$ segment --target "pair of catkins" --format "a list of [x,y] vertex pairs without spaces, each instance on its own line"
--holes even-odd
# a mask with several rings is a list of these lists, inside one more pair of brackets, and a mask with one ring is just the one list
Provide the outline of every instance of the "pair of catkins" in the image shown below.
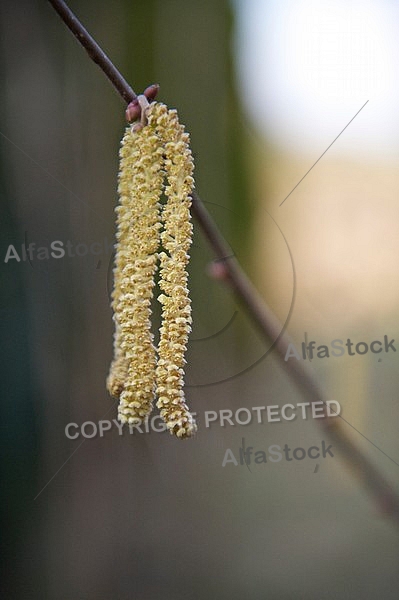
[[[190,437],[196,432],[196,425],[183,396],[185,355],[191,324],[191,302],[189,296],[187,266],[192,238],[192,226],[190,218],[191,194],[194,186],[193,173],[194,166],[189,144],[189,136],[179,122],[177,112],[169,109],[161,102],[143,103],[141,123],[126,128],[121,144],[118,194],[116,247],[112,301],[115,327],[114,340],[114,357],[107,380],[107,389],[112,396],[119,399],[118,418],[124,424],[139,425],[150,415],[155,400],[161,416],[170,432],[180,438]],[[155,347],[151,324],[151,304],[154,294],[155,276],[158,269],[160,294],[158,299],[162,307],[158,348]]]

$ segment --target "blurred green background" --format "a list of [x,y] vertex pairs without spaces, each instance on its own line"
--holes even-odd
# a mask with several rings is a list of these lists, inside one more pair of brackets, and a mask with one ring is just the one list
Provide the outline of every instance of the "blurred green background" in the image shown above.
[[[1,510],[4,598],[22,599],[147,600],[191,598],[266,599],[398,598],[398,536],[391,523],[383,519],[338,457],[321,462],[317,473],[311,460],[245,467],[221,464],[228,447],[237,455],[242,442],[262,450],[273,444],[307,447],[321,442],[321,432],[312,420],[205,428],[204,411],[303,402],[273,353],[258,361],[270,346],[258,334],[228,289],[208,276],[212,254],[196,224],[190,271],[194,325],[187,363],[187,400],[199,419],[199,435],[184,443],[164,433],[118,435],[116,427],[100,438],[69,440],[65,435],[66,424],[116,418],[116,407],[105,391],[105,380],[111,359],[113,326],[109,300],[111,253],[29,261],[4,260],[10,243],[19,251],[24,242],[48,247],[55,240],[76,244],[113,243],[119,144],[125,124],[123,102],[46,2],[1,0],[0,7],[0,159],[1,233],[0,244],[2,408],[1,431],[3,489]],[[197,189],[234,252],[280,320],[285,321],[293,299],[293,272],[288,250],[269,213],[278,221],[290,245],[297,275],[296,303],[288,329],[299,348],[305,334],[323,344],[340,337],[363,341],[397,335],[398,148],[386,153],[380,138],[372,156],[358,150],[369,144],[367,118],[354,132],[354,146],[334,149],[279,210],[280,202],[366,100],[368,88],[354,95],[353,105],[338,108],[339,124],[321,133],[295,103],[296,81],[289,76],[298,55],[290,44],[289,26],[306,40],[310,30],[321,31],[320,47],[352,32],[340,24],[365,12],[390,3],[353,4],[334,21],[337,31],[323,35],[326,23],[311,3],[204,0],[116,0],[112,2],[81,0],[69,4],[138,93],[154,81],[161,85],[159,99],[177,109],[191,136]],[[344,417],[393,459],[386,457],[348,425],[348,432],[397,488],[399,459],[397,354],[390,353],[380,363],[376,354],[311,363],[329,396],[342,404]],[[320,52],[319,67],[326,82],[356,56],[357,36],[342,63]],[[317,138],[301,146],[301,131],[293,126],[279,136],[279,119],[295,118]],[[372,100],[380,115],[397,93],[389,88]],[[314,80],[303,77],[307,102],[312,103]],[[387,139],[397,134],[397,123],[384,125]],[[271,40],[263,55],[255,41]],[[314,56],[319,47],[305,44],[307,56]],[[306,11],[316,16],[306,30]],[[372,77],[378,77],[378,61],[372,64]],[[375,55],[365,53],[366,67]],[[302,68],[314,68],[313,58]]]

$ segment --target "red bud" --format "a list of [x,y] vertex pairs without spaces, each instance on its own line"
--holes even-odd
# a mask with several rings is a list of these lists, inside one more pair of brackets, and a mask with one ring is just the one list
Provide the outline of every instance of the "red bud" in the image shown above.
[[149,101],[150,100],[154,100],[160,88],[159,84],[152,84],[145,89],[143,93]]
[[129,122],[137,120],[140,116],[141,110],[137,98],[128,104],[125,114],[126,116],[126,120]]

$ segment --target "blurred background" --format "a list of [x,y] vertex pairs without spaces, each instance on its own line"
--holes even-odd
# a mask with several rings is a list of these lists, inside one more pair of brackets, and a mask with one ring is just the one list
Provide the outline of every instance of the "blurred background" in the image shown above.
[[[118,435],[117,428],[90,439],[65,437],[66,424],[116,419],[116,407],[104,388],[112,353],[112,314],[109,306],[119,144],[125,127],[123,102],[46,2],[0,0],[0,141],[1,431],[3,582],[4,598],[105,600],[209,598],[289,600],[293,599],[372,598],[398,599],[398,532],[377,510],[337,454],[316,464],[308,460],[245,467],[222,463],[228,448],[238,457],[241,444],[263,450],[273,444],[309,447],[324,439],[313,419],[205,428],[204,412],[304,402],[269,349],[227,288],[208,276],[212,254],[196,224],[190,272],[194,326],[188,353],[186,397],[200,424],[196,438],[183,442],[163,433]],[[329,398],[340,402],[348,433],[399,491],[398,374],[399,136],[399,6],[390,0],[165,0],[96,2],[81,0],[69,4],[138,93],[155,81],[161,85],[159,99],[177,109],[190,134],[196,165],[196,187],[235,254],[281,322],[285,321],[298,349],[305,337],[323,345],[337,338],[363,342],[397,336],[397,352],[312,360],[312,365]],[[22,243],[48,248],[56,239],[72,245],[101,243],[102,254],[22,260]],[[293,189],[336,138],[333,145],[300,183]],[[6,257],[12,244],[21,259]]]

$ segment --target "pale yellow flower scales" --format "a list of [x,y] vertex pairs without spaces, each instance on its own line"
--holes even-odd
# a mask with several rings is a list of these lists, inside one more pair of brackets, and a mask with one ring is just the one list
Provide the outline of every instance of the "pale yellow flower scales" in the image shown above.
[[162,306],[162,322],[158,352],[159,357],[156,372],[158,401],[157,405],[170,433],[182,438],[189,437],[195,433],[196,425],[184,398],[184,366],[186,362],[184,357],[191,327],[191,303],[187,286],[188,275],[186,269],[189,258],[188,252],[192,239],[192,226],[190,220],[191,199],[189,195],[192,191],[194,182],[192,175],[194,166],[189,144],[189,137],[179,123],[176,111],[167,109],[163,104],[153,104],[148,112],[156,121],[156,131],[163,143],[165,154],[165,167],[168,184],[164,190],[168,200],[162,211],[162,220],[164,228],[161,234],[162,245],[167,252],[160,253],[160,279],[159,286],[163,293],[158,298]]
[[119,194],[120,202],[117,208],[117,233],[116,256],[114,274],[115,279],[112,304],[115,324],[114,351],[115,356],[107,382],[110,393],[120,398],[118,417],[122,423],[139,424],[150,413],[155,396],[155,378],[156,356],[150,322],[154,281],[160,237],[159,199],[161,194],[164,174],[162,168],[163,152],[153,126],[148,126],[137,132],[132,132],[130,126],[126,129],[120,152]]
[[[138,424],[151,412],[155,391],[159,394],[157,404],[170,432],[181,438],[191,436],[196,430],[196,426],[183,397],[185,354],[191,322],[191,309],[187,286],[187,266],[192,235],[192,226],[190,220],[190,194],[193,188],[193,162],[189,146],[189,137],[179,123],[176,111],[169,111],[164,104],[152,103],[146,111],[147,125],[133,132],[128,127],[122,140],[119,185],[120,204],[117,208],[117,235],[114,290],[112,296],[115,324],[114,359],[107,382],[110,393],[120,399],[118,417],[123,422]],[[157,365],[150,320],[155,274],[161,239],[164,250],[160,255],[161,277],[159,285],[163,293],[159,297],[162,307],[162,322],[158,352],[159,358]],[[165,174],[163,168],[166,172],[168,184],[165,189],[167,201],[162,210],[162,221],[164,229],[160,237],[159,201]]]

